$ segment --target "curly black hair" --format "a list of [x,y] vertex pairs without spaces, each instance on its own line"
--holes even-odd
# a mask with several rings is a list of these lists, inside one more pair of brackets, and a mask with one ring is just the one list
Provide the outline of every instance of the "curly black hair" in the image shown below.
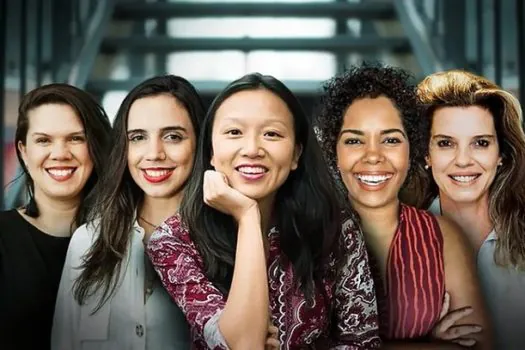
[[[424,121],[420,114],[421,108],[416,93],[413,76],[407,71],[400,68],[383,65],[379,63],[365,63],[359,66],[352,66],[339,75],[334,77],[325,83],[323,87],[324,93],[321,98],[319,111],[315,119],[315,129],[327,163],[340,186],[343,186],[337,166],[336,146],[346,110],[355,101],[362,98],[373,98],[384,96],[390,99],[399,110],[403,125],[410,143],[410,167],[403,188],[412,187],[410,183],[415,171],[421,171],[421,160],[425,158],[423,152],[425,148],[422,130]],[[345,194],[347,189],[341,188]],[[403,202],[411,202],[408,198]]]

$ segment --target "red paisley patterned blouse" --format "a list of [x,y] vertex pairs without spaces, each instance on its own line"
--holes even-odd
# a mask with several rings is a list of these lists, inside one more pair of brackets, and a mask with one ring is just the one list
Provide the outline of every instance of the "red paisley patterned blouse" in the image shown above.
[[[343,226],[344,241],[348,252],[339,272],[337,280],[323,280],[324,292],[318,291],[315,296],[315,305],[311,308],[306,308],[304,296],[292,288],[293,274],[291,265],[283,267],[280,261],[280,249],[277,229],[273,228],[269,234],[270,252],[268,262],[268,270],[271,316],[273,324],[278,327],[281,349],[379,349],[378,320],[375,292],[364,243],[360,230],[356,229],[352,221],[348,219]],[[153,233],[148,244],[148,253],[167,291],[183,312],[190,325],[195,349],[228,349],[218,327],[218,319],[227,299],[205,276],[202,258],[192,241],[185,225],[181,225],[179,215],[172,217],[165,222]],[[330,305],[330,312],[326,305]]]

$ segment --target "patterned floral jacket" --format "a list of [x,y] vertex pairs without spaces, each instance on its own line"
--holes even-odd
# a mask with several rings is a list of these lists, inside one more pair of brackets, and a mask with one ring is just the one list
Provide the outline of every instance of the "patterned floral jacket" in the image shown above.
[[[291,264],[283,267],[280,259],[279,234],[276,228],[271,229],[268,236],[270,248],[268,262],[268,271],[271,318],[274,325],[278,327],[281,349],[372,349],[379,348],[378,319],[375,293],[364,242],[360,230],[354,226],[353,221],[347,220],[342,226],[343,241],[346,249],[337,279],[323,279],[324,291],[318,290],[315,294],[315,302],[313,307],[306,306],[305,297],[292,286],[293,272]],[[218,328],[219,316],[225,305],[227,299],[206,277],[202,258],[191,239],[187,227],[181,223],[180,216],[176,215],[168,219],[153,233],[148,244],[148,253],[157,272],[160,276],[164,286],[185,315],[190,325],[195,349],[229,349]]]

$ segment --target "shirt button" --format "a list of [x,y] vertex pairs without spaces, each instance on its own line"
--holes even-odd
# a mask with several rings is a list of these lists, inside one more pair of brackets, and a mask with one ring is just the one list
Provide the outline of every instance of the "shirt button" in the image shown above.
[[143,326],[139,324],[140,325],[136,325],[135,332],[136,330],[136,334],[138,337],[142,337],[144,334],[144,328]]

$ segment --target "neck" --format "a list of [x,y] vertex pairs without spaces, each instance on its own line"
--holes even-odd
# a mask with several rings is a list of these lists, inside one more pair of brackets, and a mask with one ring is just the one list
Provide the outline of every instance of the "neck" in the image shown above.
[[[76,228],[74,224],[74,220],[80,203],[80,196],[73,199],[66,200],[62,199],[51,198],[43,193],[40,189],[35,188],[35,200],[37,204],[39,212],[39,216],[35,218],[24,215],[26,219],[40,230],[50,235],[60,237],[69,237]],[[19,212],[24,213],[24,209]]]
[[355,209],[359,215],[361,222],[361,226],[367,242],[377,242],[387,240],[391,240],[395,233],[399,222],[399,201],[397,199],[390,204],[379,208],[370,208],[364,207],[354,204]]
[[461,203],[454,201],[444,194],[440,192],[440,202],[442,215],[451,219],[463,230],[471,244],[477,251],[481,246],[483,242],[493,228],[493,224],[490,220],[488,202],[488,194],[486,194],[481,198],[475,202]]
[[177,196],[169,198],[154,198],[147,196],[144,197],[142,204],[138,212],[138,219],[145,232],[144,242],[148,241],[155,228],[167,219],[177,213],[181,204],[182,196],[178,194]]

